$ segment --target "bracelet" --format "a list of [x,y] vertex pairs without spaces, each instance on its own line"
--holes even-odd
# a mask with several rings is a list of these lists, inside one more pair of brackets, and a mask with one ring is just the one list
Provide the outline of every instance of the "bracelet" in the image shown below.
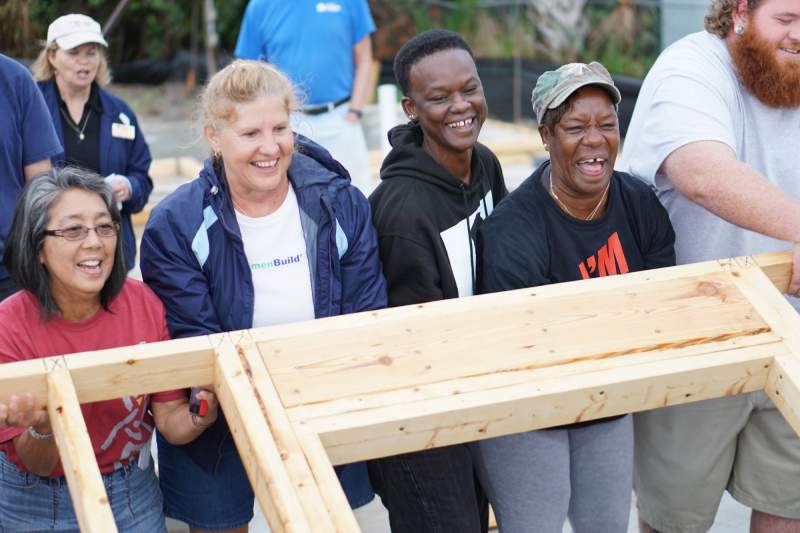
[[27,431],[29,436],[36,440],[47,440],[53,437],[53,433],[40,433],[32,426],[28,426]]
[[361,119],[363,116],[363,111],[359,109],[349,108],[348,112],[351,113],[353,113],[359,119]]

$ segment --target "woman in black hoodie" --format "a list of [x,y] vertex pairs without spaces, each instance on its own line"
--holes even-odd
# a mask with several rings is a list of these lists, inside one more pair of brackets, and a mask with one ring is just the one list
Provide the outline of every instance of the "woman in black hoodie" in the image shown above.
[[[370,197],[387,285],[389,306],[398,306],[473,295],[475,289],[476,275],[475,235],[482,222],[490,215],[494,207],[507,193],[499,163],[491,151],[476,142],[487,113],[486,101],[470,48],[460,35],[446,30],[432,30],[415,36],[398,51],[394,63],[395,76],[404,94],[402,105],[410,123],[391,129],[389,138],[393,148],[380,169],[382,182]],[[485,497],[476,480],[470,449],[465,445],[455,445],[376,460],[370,463],[370,475],[390,514],[393,533],[438,531],[471,533],[486,530],[488,526],[488,509]]]

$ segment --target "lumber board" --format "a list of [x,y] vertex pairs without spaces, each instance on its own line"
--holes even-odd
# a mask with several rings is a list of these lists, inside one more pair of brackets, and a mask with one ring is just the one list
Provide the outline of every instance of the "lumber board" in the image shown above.
[[471,441],[533,429],[548,427],[764,389],[773,358],[786,352],[781,342],[765,346],[757,346],[699,356],[627,366],[585,374],[570,375],[511,386],[404,404],[392,404],[379,408],[357,411],[305,421],[306,426],[317,432],[333,463],[339,464]]
[[721,267],[717,264],[718,271],[698,276],[661,281],[650,281],[598,291],[590,282],[579,285],[580,291],[541,298],[539,292],[552,286],[475,297],[448,302],[449,312],[384,319],[357,328],[310,333],[300,336],[257,343],[284,404],[289,408],[384,390],[410,387],[497,372],[549,367],[589,359],[605,359],[769,332],[769,328]]
[[[316,433],[302,429],[296,433],[305,454],[335,528],[338,533],[358,533],[360,529],[325,449]],[[303,429],[303,424],[299,423],[298,427]]]
[[116,525],[80,406],[78,398],[69,373],[63,359],[54,358],[50,362],[51,368],[47,375],[48,395],[47,409],[66,479],[69,492],[80,529],[85,533],[112,533],[117,531]]
[[236,346],[229,336],[225,336],[217,346],[214,362],[214,387],[249,479],[251,486],[273,532],[278,533],[304,533],[312,531],[295,488],[285,468],[280,452],[275,443],[264,413],[242,363]]
[[[619,368],[621,363],[619,358],[602,358],[575,361],[565,365],[554,365],[549,367],[497,372],[464,378],[352,396],[330,401],[296,406],[287,411],[293,420],[300,422],[370,409],[430,400],[445,399],[463,394],[497,389],[527,383]],[[732,338],[721,341],[626,355],[622,364],[626,366],[676,360],[687,357],[700,357],[717,353],[727,353],[742,349],[762,346],[776,356],[789,353],[779,336],[770,331],[756,335]]]
[[12,394],[31,392],[42,405],[46,404],[47,392],[45,377],[48,368],[57,360],[69,370],[80,402],[85,403],[105,400],[131,395],[145,394],[205,384],[212,382],[214,346],[222,338],[218,335],[182,339],[110,349],[78,353],[4,364],[0,368],[0,401],[5,403]]
[[78,404],[213,382],[255,493],[274,532],[336,531],[349,533],[359,530],[332,465],[729,395],[764,389],[795,430],[800,431],[800,318],[779,292],[788,287],[793,254],[782,252],[715,261],[468,298],[428,303],[252,330],[25,361],[0,366],[0,403],[12,394],[30,392],[50,411],[70,490],[83,531],[115,531],[105,522],[111,514]]
[[[767,263],[766,258],[762,258],[760,263],[751,257],[736,258],[739,268],[730,274],[774,332],[779,335],[790,353],[786,355],[775,358],[764,390],[795,431],[800,435],[800,317],[792,306],[773,284],[771,279],[761,267],[761,263]],[[785,282],[788,288],[788,276]]]
[[237,347],[242,365],[253,389],[261,411],[265,417],[281,459],[302,505],[309,524],[313,524],[315,531],[323,532],[335,530],[326,506],[297,437],[266,369],[256,346],[247,335],[243,335]]
[[767,394],[784,417],[798,435],[800,435],[800,363],[796,356],[775,357],[773,362],[765,389]]
[[755,265],[762,269],[771,282],[780,293],[785,293],[788,289],[791,276],[793,261],[791,251],[783,251],[779,252],[766,253],[750,256],[746,256],[740,259],[741,265],[747,267]]

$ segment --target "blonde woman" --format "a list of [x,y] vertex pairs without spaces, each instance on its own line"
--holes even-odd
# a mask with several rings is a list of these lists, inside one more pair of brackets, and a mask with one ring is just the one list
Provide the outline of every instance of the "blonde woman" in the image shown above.
[[105,177],[113,192],[121,213],[121,228],[125,265],[129,271],[135,264],[136,244],[130,217],[143,209],[154,186],[148,172],[151,161],[151,155],[135,115],[126,103],[104,89],[111,79],[103,49],[107,46],[99,24],[88,16],[77,14],[69,14],[58,18],[49,26],[46,43],[31,68],[44,98],[64,150],[50,158],[53,165],[71,164],[93,171]]
[[[213,152],[197,178],[162,201],[152,213],[142,240],[142,273],[145,280],[165,304],[170,332],[176,338],[292,322],[385,307],[386,293],[368,201],[350,182],[347,172],[321,147],[292,133],[289,115],[298,108],[293,86],[283,74],[264,62],[238,60],[211,78],[202,99],[203,131]],[[159,436],[160,481],[165,498],[166,515],[188,522],[193,531],[246,531],[253,514],[254,497],[227,426],[222,417],[203,437],[187,446],[172,446]],[[353,509],[377,503],[363,462],[339,469],[340,479]]]

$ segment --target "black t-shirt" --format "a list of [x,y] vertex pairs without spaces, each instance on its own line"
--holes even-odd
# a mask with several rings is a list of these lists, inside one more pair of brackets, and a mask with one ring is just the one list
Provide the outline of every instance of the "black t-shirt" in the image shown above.
[[542,178],[549,169],[549,161],[542,165],[499,205],[479,230],[478,241],[479,260],[478,287],[480,293],[490,293],[671,266],[675,264],[674,240],[675,235],[667,213],[650,187],[638,178],[617,171],[612,175],[606,212],[597,220],[587,221],[575,219],[560,208],[542,183]]
[[606,213],[594,221],[577,220],[561,210],[540,180],[550,163],[545,163],[515,191],[502,202],[481,229],[479,236],[481,250],[479,291],[487,293],[632,272],[675,265],[674,234],[668,215],[649,186],[642,181],[625,173],[615,172],[612,177]]
[[102,110],[96,83],[93,82],[89,99],[84,107],[83,113],[77,124],[71,118],[67,107],[60,94],[58,96],[59,111],[61,119],[65,158],[67,163],[91,170],[100,173],[100,117]]

